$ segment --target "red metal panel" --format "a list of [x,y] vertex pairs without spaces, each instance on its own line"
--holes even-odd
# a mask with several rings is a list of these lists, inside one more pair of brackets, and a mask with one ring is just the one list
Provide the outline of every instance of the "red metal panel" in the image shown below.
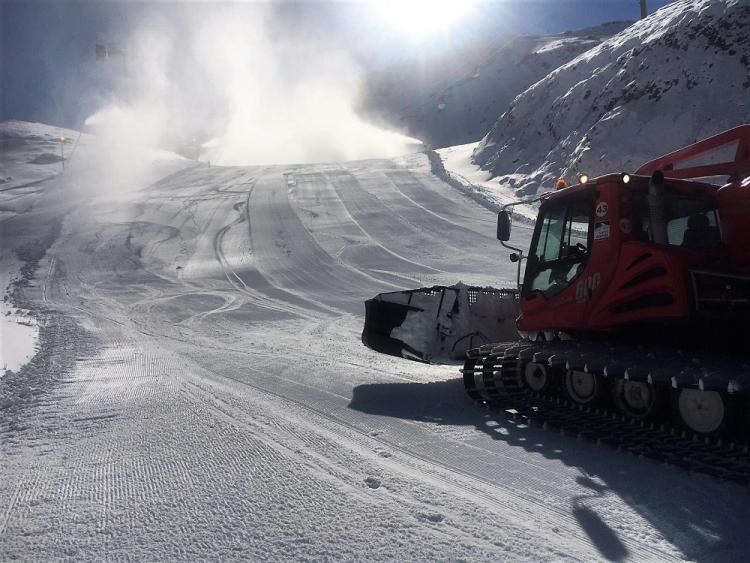
[[[658,170],[663,171],[666,177],[685,179],[721,175],[726,175],[740,179],[750,174],[750,124],[739,126],[693,144],[663,156],[644,164],[635,173],[639,175],[649,175]],[[738,146],[733,161],[685,168],[674,170],[676,165],[728,145],[736,142]]]

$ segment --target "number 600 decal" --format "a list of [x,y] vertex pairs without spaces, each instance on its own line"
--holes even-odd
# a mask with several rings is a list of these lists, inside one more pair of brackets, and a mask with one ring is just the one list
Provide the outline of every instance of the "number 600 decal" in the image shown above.
[[576,285],[576,301],[584,301],[590,298],[593,293],[598,287],[601,281],[601,274],[597,272],[590,276],[580,281]]

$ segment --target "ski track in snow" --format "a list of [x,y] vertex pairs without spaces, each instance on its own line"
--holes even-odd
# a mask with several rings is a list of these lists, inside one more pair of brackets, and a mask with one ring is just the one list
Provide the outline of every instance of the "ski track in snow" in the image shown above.
[[741,558],[750,546],[744,527],[750,504],[745,490],[536,429],[512,425],[498,413],[479,408],[465,399],[456,366],[426,366],[374,354],[359,343],[364,300],[379,292],[422,284],[464,282],[508,287],[515,272],[494,240],[494,215],[427,173],[421,156],[413,169],[386,160],[291,167],[211,168],[186,167],[143,190],[118,196],[76,197],[74,181],[59,177],[37,186],[35,207],[0,222],[10,246],[34,240],[42,217],[63,215],[63,231],[38,264],[34,280],[20,292],[26,306],[35,306],[41,326],[41,352],[11,381],[0,381],[0,399],[12,398],[0,411],[0,558],[140,559],[549,560],[701,560]]

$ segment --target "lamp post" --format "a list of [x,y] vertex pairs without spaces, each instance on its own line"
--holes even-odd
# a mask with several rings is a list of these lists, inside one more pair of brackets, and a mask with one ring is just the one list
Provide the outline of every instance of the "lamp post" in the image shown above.
[[65,167],[64,148],[64,146],[65,138],[62,134],[59,138],[60,143],[61,157],[62,168],[64,171]]
[[640,0],[640,4],[641,18],[642,19],[648,16],[646,0]]

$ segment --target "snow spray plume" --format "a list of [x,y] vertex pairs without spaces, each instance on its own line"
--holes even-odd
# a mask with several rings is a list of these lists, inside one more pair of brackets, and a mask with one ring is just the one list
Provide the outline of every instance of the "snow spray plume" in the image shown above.
[[150,14],[132,35],[127,47],[125,68],[116,97],[86,122],[119,146],[132,143],[175,148],[200,145],[201,159],[224,165],[240,165],[336,161],[393,156],[413,150],[417,141],[399,134],[382,130],[361,120],[355,113],[359,80],[357,70],[349,57],[330,43],[291,28],[278,18],[273,6],[258,4],[181,6],[178,14]]
[[170,125],[175,122],[169,103],[171,85],[164,69],[172,55],[171,42],[154,28],[138,29],[129,43],[140,46],[131,57],[128,50],[121,60],[112,61],[113,66],[118,70],[116,95],[105,103],[103,108],[85,120],[86,128],[97,136],[97,142],[92,148],[91,163],[80,163],[72,170],[80,175],[88,172],[100,175],[99,189],[111,192],[127,191],[145,186],[153,177],[155,160],[174,160],[176,155],[155,149],[169,142]]

